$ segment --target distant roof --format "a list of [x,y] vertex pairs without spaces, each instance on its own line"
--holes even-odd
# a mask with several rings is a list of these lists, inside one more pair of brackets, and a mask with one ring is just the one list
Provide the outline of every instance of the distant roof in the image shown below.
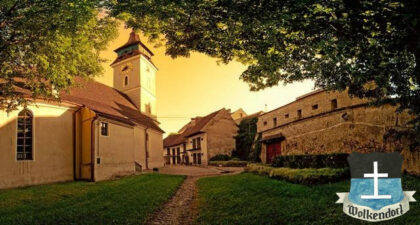
[[259,115],[263,113],[263,111],[259,111],[255,113],[254,113],[238,119],[234,121],[241,121],[245,119],[250,119],[258,117]]
[[203,130],[202,130],[208,122],[210,122],[212,118],[214,118],[220,111],[224,110],[224,108],[207,115],[203,117],[196,117],[195,125],[192,126],[187,128],[183,133],[184,137],[187,137],[192,136],[198,133],[203,132]]
[[181,144],[185,142],[186,141],[186,137],[185,139],[182,134],[171,134],[163,140],[163,146],[168,147]]
[[235,111],[230,114],[233,114],[237,112],[244,112],[245,114],[245,111],[241,108],[240,108]]
[[85,80],[81,78],[77,78],[78,87],[70,89],[69,93],[61,93],[61,100],[85,106],[90,109],[103,116],[133,125],[138,124],[161,132],[165,132],[158,126],[158,122],[151,118],[141,113],[139,109],[132,103],[126,95],[111,87],[91,80]]
[[219,110],[209,114],[203,117],[197,117],[193,118],[194,122],[191,126],[186,128],[182,133],[178,134],[170,135],[164,139],[164,147],[168,147],[181,144],[186,141],[186,138],[202,132],[204,132],[203,129],[219,112],[226,109],[223,108]]

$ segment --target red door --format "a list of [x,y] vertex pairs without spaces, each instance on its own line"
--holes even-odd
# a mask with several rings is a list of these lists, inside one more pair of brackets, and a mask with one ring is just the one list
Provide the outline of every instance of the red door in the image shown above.
[[281,153],[281,142],[275,142],[271,143],[268,143],[267,146],[267,163],[271,163],[273,159],[275,156],[279,156]]

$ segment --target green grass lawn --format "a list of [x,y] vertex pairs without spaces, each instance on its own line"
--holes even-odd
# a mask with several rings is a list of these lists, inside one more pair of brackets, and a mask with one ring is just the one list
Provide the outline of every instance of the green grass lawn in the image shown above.
[[95,183],[83,182],[74,182],[59,184],[37,186],[25,188],[6,190],[0,190],[0,224],[10,225],[15,224],[28,224],[32,225],[43,224],[143,224],[146,218],[164,202],[175,193],[176,189],[183,182],[184,176],[178,176],[155,174],[146,174],[139,176],[132,176],[113,181],[108,181]]
[[[342,204],[334,204],[338,198],[335,192],[349,192],[349,181],[320,185],[312,187],[294,184],[248,173],[238,175],[206,178],[198,180],[199,194],[199,216],[197,220],[197,224],[209,224],[213,225],[222,224],[231,225],[236,224],[240,225],[297,224],[332,224],[337,225],[346,224],[374,224],[352,218],[346,215],[342,210]],[[387,222],[375,223],[375,224],[416,225],[420,225],[420,198],[418,193],[420,190],[420,179],[412,177],[406,176],[403,179],[403,190],[414,190],[418,192],[413,196],[419,201],[410,203],[410,211],[400,217]]]

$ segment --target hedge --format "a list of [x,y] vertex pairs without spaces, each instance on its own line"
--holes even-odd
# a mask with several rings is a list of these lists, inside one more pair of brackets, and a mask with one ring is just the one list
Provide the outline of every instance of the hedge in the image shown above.
[[243,161],[231,160],[229,161],[209,161],[209,165],[214,166],[231,167],[243,167],[247,166],[248,161]]
[[278,156],[273,159],[272,166],[275,167],[282,167],[297,168],[301,169],[306,168],[345,168],[349,167],[347,160],[348,154],[344,153],[335,153],[337,154],[314,155],[290,155]]
[[285,180],[292,183],[308,185],[313,185],[327,183],[341,180],[349,177],[350,173],[348,168],[310,168],[300,169],[286,168],[284,167],[280,168],[276,168],[265,165],[259,164],[248,164],[245,171],[262,175],[266,175],[274,179],[278,179]]
[[219,155],[216,155],[210,158],[209,161],[226,161],[231,160],[231,156],[222,154],[217,154]]

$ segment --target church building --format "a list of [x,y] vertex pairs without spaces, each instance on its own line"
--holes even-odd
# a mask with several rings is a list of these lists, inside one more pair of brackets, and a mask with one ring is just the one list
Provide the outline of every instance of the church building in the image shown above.
[[139,36],[133,31],[130,35],[128,42],[116,50],[117,58],[111,65],[114,71],[113,88],[91,80],[78,79],[78,86],[73,88],[67,93],[60,93],[61,101],[57,102],[38,99],[26,107],[10,112],[0,111],[0,188],[5,188],[77,180],[97,181],[110,179],[121,176],[133,174],[137,171],[163,166],[162,150],[163,146],[162,139],[163,132],[156,119],[156,89],[155,85],[157,68],[151,61],[153,54],[140,40]]

